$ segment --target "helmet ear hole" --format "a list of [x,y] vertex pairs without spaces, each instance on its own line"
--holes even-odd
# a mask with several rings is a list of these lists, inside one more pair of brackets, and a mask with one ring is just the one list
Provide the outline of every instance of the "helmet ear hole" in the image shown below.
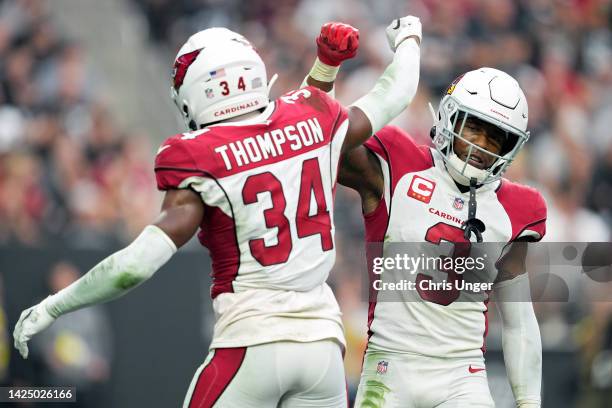
[[435,138],[436,134],[436,126],[432,126],[432,128],[430,130],[430,138],[433,139]]
[[196,122],[191,118],[189,110],[189,107],[187,103],[183,102],[181,110],[185,119],[185,121],[187,124],[188,128],[192,131],[198,130],[198,128]]

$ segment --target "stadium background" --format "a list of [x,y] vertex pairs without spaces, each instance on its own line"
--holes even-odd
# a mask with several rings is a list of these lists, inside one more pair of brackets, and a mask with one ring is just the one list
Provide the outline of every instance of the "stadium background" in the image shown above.
[[[81,406],[177,406],[193,373],[204,358],[213,320],[208,296],[208,256],[192,241],[151,281],[121,300],[60,318],[56,328],[32,343],[32,358],[24,363],[12,347],[11,333],[19,311],[75,279],[105,255],[129,242],[158,212],[161,195],[155,190],[152,162],[157,145],[166,137],[184,129],[168,96],[170,67],[176,51],[191,33],[210,26],[227,26],[247,36],[257,46],[271,74],[280,75],[272,96],[299,86],[315,57],[314,38],[323,22],[339,19],[360,28],[361,45],[358,57],[343,66],[337,82],[337,98],[347,105],[368,90],[390,59],[383,28],[394,16],[418,14],[425,26],[419,92],[407,111],[394,122],[427,144],[431,119],[426,102],[436,105],[445,87],[458,74],[479,66],[494,66],[517,76],[528,97],[532,138],[507,177],[535,186],[545,194],[549,208],[548,241],[609,241],[612,224],[612,6],[610,0],[425,0],[403,1],[249,0],[54,0],[6,0],[0,2],[0,384],[78,385]],[[583,298],[571,303],[538,303],[536,307],[544,348],[544,407],[612,407],[612,304]],[[351,394],[357,385],[365,337],[367,306],[359,297],[363,270],[363,229],[357,195],[339,187],[336,212],[338,260],[330,278],[343,309],[349,346],[346,362]],[[490,384],[499,407],[513,406],[500,357],[500,327],[493,311],[487,353]]]

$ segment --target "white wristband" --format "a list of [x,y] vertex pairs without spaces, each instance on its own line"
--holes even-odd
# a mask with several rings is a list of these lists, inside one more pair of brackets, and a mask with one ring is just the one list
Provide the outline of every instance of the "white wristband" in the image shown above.
[[309,76],[318,81],[323,82],[334,82],[339,71],[340,66],[331,66],[321,62],[317,57],[309,73]]
[[[337,74],[339,70],[339,66],[337,67],[333,67],[323,63],[317,58],[309,74],[304,79],[300,87],[303,88],[309,86],[307,81],[309,77],[321,82],[334,82]],[[335,98],[335,85],[333,85],[331,90],[326,93],[332,98]]]

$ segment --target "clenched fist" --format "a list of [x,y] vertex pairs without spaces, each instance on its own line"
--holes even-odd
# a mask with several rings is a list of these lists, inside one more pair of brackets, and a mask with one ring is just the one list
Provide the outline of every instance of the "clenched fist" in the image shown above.
[[350,25],[338,22],[331,22],[323,25],[320,34],[316,39],[317,47],[317,55],[320,61],[331,66],[339,66],[345,60],[352,58],[356,55],[359,43],[359,31]]

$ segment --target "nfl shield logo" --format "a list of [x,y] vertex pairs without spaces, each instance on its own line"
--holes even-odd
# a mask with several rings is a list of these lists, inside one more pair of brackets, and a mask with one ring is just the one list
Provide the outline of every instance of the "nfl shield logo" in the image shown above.
[[388,362],[383,360],[381,361],[379,361],[377,365],[377,374],[379,374],[381,375],[386,373],[388,368]]
[[463,199],[459,197],[455,197],[453,203],[453,208],[455,208],[457,210],[461,210],[463,207],[465,202],[464,199]]
[[214,94],[212,89],[211,88],[207,88],[205,91],[206,96],[210,99],[214,97]]

